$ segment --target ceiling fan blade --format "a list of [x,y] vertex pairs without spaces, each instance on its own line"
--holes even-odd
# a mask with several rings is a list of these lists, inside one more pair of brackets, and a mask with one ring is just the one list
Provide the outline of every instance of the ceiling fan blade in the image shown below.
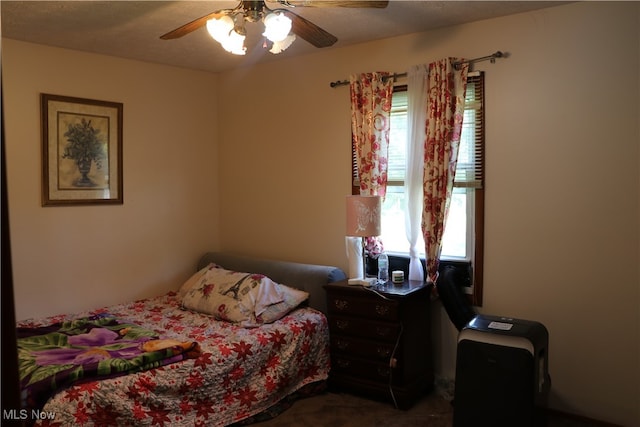
[[371,1],[341,0],[343,1],[335,0],[298,0],[300,1],[292,0],[277,0],[282,4],[286,6],[303,7],[334,7],[357,8],[387,8],[389,1]]
[[207,21],[214,18],[219,18],[223,16],[229,12],[226,10],[220,10],[194,20],[163,35],[159,37],[164,40],[174,39],[179,38],[196,30],[206,25]]
[[288,10],[284,10],[285,15],[289,17],[292,21],[292,32],[314,46],[319,48],[332,46],[337,41],[336,37],[304,18]]

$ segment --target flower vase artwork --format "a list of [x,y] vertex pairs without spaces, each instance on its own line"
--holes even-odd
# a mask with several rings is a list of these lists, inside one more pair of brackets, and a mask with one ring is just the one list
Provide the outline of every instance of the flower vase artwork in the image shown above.
[[82,118],[80,122],[68,124],[67,131],[63,134],[67,139],[67,143],[62,154],[62,159],[67,159],[74,160],[80,175],[78,179],[74,180],[73,185],[77,187],[94,187],[97,185],[89,176],[94,161],[97,169],[102,169],[102,161],[106,158],[105,147],[100,134],[100,130],[93,127],[91,121],[84,118]]

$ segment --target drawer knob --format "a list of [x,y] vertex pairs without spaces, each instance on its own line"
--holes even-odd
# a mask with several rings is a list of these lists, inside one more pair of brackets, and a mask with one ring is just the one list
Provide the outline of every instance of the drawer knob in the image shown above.
[[338,310],[342,311],[347,310],[349,305],[347,300],[335,300],[334,303],[335,306]]
[[378,336],[385,337],[389,336],[390,332],[391,331],[389,327],[385,327],[377,326],[376,329],[376,333]]
[[338,367],[344,369],[349,367],[350,365],[350,360],[338,359],[337,362]]
[[376,305],[375,310],[377,314],[381,316],[385,316],[389,314],[389,306],[385,305]]
[[384,377],[388,377],[390,372],[389,369],[390,368],[382,367],[378,367],[377,372],[378,370],[378,375]]
[[340,319],[336,321],[336,325],[339,329],[344,330],[348,328],[349,326],[349,322],[348,320],[344,320]]
[[336,343],[337,348],[341,350],[344,350],[348,348],[349,346],[349,342],[344,340],[337,340]]
[[377,355],[382,358],[386,358],[391,354],[391,350],[387,347],[379,347],[375,350],[377,350]]

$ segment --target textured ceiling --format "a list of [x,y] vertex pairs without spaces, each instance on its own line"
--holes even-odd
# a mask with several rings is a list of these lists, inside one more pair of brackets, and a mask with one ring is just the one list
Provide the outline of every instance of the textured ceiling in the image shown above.
[[[176,40],[160,40],[160,35],[216,10],[236,7],[236,1],[17,1],[2,0],[0,4],[2,36],[12,39],[126,58],[215,72],[228,70],[258,62],[270,61],[314,52],[318,49],[299,38],[283,53],[275,56],[262,47],[262,23],[247,23],[247,55],[240,57],[228,53],[212,40],[204,27]],[[336,36],[339,40],[330,49],[385,38],[554,6],[561,2],[519,1],[391,1],[386,9],[363,9],[328,7],[319,8],[301,7],[294,9],[296,13]],[[277,3],[267,2],[268,7],[277,8]]]

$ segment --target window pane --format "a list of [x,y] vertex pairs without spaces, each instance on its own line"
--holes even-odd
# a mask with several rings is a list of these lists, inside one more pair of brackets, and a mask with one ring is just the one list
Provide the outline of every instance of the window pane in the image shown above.
[[[388,186],[387,195],[383,204],[382,215],[382,237],[385,251],[390,252],[409,253],[408,241],[406,237],[405,220],[403,208],[405,202],[403,187],[395,186]],[[455,189],[451,202],[447,226],[443,240],[442,258],[468,258],[466,251],[467,245],[467,229],[468,225],[467,210],[467,195],[465,189]],[[424,240],[420,232],[418,247],[420,254],[424,257],[425,249]]]
[[[405,202],[404,188],[400,186],[388,186],[386,196],[383,204],[382,215],[382,239],[385,251],[392,252],[409,253],[407,237],[406,239],[404,210]],[[420,244],[421,252],[424,252],[424,244]]]
[[467,227],[468,223],[467,218],[467,196],[464,190],[454,189],[450,206],[447,222],[443,239],[442,252],[442,257],[452,257],[467,258],[466,250],[467,246]]
[[[406,206],[403,186],[405,177],[407,125],[407,91],[397,91],[393,93],[390,129],[389,161],[387,195],[383,204],[382,221],[382,238],[385,250],[389,252],[408,253],[409,249],[405,229],[404,207]],[[442,257],[447,258],[467,258],[467,199],[465,190],[455,189],[451,204],[448,223],[443,240]],[[474,110],[470,109],[465,112],[466,129],[463,129],[461,149],[459,154],[458,165],[473,162],[473,142]],[[423,237],[421,232],[418,244],[419,252],[424,256],[425,248]]]

